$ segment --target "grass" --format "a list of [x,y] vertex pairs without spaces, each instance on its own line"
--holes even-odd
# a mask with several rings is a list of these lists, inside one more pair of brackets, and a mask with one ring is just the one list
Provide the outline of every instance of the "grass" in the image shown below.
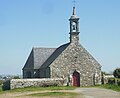
[[[27,96],[41,97],[44,96],[49,97],[50,95],[50,98],[57,97],[55,96],[60,96],[62,98],[69,98],[67,97],[72,98],[76,98],[74,97],[81,94],[70,92],[65,92],[63,91],[62,93],[62,90],[73,90],[77,87],[72,87],[63,86],[59,87],[33,87],[21,88],[10,90],[4,91],[3,92],[1,88],[0,94],[6,93],[10,93],[23,92],[39,91],[44,91],[40,93],[29,94],[31,95],[28,94]],[[58,91],[59,89],[60,91],[61,92]]]
[[120,86],[111,84],[107,84],[99,86],[100,87],[113,90],[119,92],[120,92]]
[[12,92],[18,92],[31,91],[37,91],[42,90],[40,91],[49,90],[72,90],[76,88],[74,87],[69,87],[63,86],[61,87],[33,87],[21,88],[10,90]]
[[34,87],[20,88],[11,90],[3,91],[1,90],[2,93],[13,92],[20,92],[33,91],[40,91],[51,90],[49,91],[56,90],[74,90],[76,88],[74,87],[69,87],[65,86],[57,87],[58,86],[54,87],[50,86],[52,87]]
[[[54,86],[56,87],[33,87],[21,88],[10,90],[4,91],[3,92],[1,88],[0,94],[10,93],[14,93],[13,94],[18,92],[23,93],[24,92],[28,92],[27,96],[32,96],[30,97],[34,96],[32,97],[38,97],[43,98],[45,96],[47,98],[47,97],[51,98],[55,98],[59,96],[59,98],[74,98],[79,95],[79,96],[83,96],[83,95],[78,93],[72,92],[64,92],[64,90],[73,90],[77,87],[62,86],[60,87]],[[33,94],[30,94],[28,93],[33,91],[38,91],[38,93],[33,92]]]
[[0,84],[0,93],[2,90],[2,86]]
[[39,97],[48,96],[52,98],[53,97],[57,96],[61,96],[62,98],[62,96],[66,97],[70,96],[68,97],[73,98],[78,95],[80,95],[78,93],[68,92],[44,92],[46,93],[42,93],[30,94],[30,96],[35,96]]

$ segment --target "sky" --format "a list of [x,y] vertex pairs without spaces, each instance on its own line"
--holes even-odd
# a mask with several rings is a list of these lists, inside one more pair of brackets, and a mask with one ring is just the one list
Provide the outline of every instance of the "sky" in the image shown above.
[[[35,47],[41,47],[56,48],[61,45],[65,43],[69,42],[69,19],[72,14],[73,0],[0,0],[0,74],[11,74],[15,75],[18,74],[22,74],[22,69],[29,55],[32,48]],[[102,66],[102,71],[109,72],[111,72],[116,68],[120,67],[120,11],[120,0],[76,0],[76,6],[77,14],[80,18],[80,44],[82,44],[88,51]]]

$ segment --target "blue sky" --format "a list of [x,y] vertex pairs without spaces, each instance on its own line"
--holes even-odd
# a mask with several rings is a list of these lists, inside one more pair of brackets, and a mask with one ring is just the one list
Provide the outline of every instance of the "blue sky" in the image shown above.
[[[32,48],[33,47],[57,47],[67,42],[69,42],[69,19],[72,13],[72,9],[73,5],[72,0],[0,0],[0,74],[22,74],[22,67],[23,67]],[[120,0],[76,0],[77,2],[76,4],[77,14],[80,18],[80,42],[98,61],[102,66],[102,70],[108,72],[112,72],[115,68],[120,67],[120,11]]]

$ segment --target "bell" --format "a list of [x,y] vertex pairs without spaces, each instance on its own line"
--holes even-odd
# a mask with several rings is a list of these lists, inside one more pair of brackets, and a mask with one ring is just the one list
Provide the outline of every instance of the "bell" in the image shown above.
[[73,30],[77,30],[75,28],[75,25],[73,25]]

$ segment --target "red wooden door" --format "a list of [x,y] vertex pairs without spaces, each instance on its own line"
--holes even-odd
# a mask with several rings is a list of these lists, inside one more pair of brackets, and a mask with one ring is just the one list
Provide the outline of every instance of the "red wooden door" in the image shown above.
[[73,74],[73,86],[79,87],[80,85],[80,75],[76,70]]

